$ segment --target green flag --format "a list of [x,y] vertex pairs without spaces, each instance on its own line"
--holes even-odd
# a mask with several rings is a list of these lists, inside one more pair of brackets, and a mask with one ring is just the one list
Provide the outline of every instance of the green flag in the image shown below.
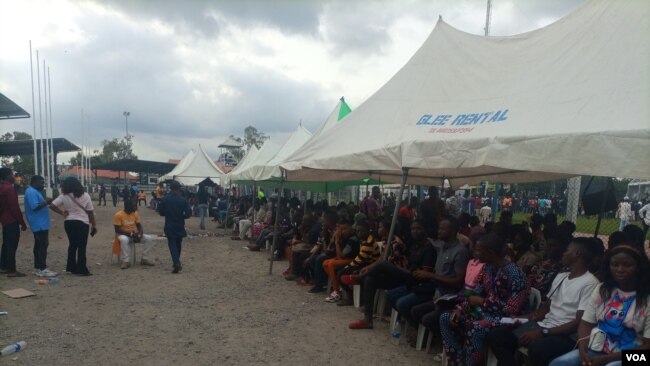
[[343,97],[342,96],[340,100],[341,101],[340,110],[339,108],[338,120],[336,121],[339,121],[351,112],[351,108],[348,106]]

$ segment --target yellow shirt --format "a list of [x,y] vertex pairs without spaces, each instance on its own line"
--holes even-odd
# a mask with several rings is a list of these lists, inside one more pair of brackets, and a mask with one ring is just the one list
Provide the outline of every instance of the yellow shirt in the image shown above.
[[113,224],[118,227],[124,232],[130,233],[135,232],[137,228],[136,224],[140,223],[140,217],[137,211],[130,214],[127,214],[124,210],[120,210],[114,215],[113,220]]

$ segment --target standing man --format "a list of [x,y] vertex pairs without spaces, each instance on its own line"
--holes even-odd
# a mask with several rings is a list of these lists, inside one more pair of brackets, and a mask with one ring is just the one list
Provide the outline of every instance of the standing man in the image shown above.
[[369,226],[372,232],[376,232],[378,225],[378,221],[380,217],[381,213],[381,204],[380,206],[381,192],[379,186],[373,186],[371,195],[363,200],[361,204],[361,211],[366,215]]
[[645,205],[639,209],[639,217],[642,221],[644,236],[644,238],[647,237],[647,233],[650,226],[650,200],[647,200]]
[[192,212],[189,203],[185,197],[181,194],[180,187],[180,183],[173,180],[170,184],[170,193],[163,198],[158,207],[159,214],[165,217],[164,233],[167,236],[169,249],[173,262],[173,269],[172,273],[177,274],[182,270],[180,259],[182,239],[186,236],[185,225],[185,219],[191,218]]
[[111,195],[114,208],[115,207],[116,207],[118,201],[119,193],[119,188],[116,181],[113,181],[112,185],[111,186]]
[[102,206],[101,205],[103,199],[104,205],[105,207],[106,205],[106,188],[104,184],[103,183],[99,185],[99,199],[98,206]]
[[431,238],[437,238],[438,224],[443,215],[445,215],[445,204],[439,197],[438,189],[434,186],[428,188],[428,196],[422,203],[420,207],[421,216],[426,225],[427,235]]
[[45,200],[42,193],[45,185],[44,177],[37,175],[31,177],[30,186],[25,190],[24,201],[25,213],[34,237],[34,246],[33,250],[34,258],[34,267],[37,271],[35,275],[43,277],[53,277],[58,274],[47,269],[46,261],[49,242],[48,236],[50,225],[50,218],[48,206],[52,201],[51,197]]
[[20,235],[20,230],[25,231],[27,227],[20,209],[16,191],[14,187],[14,176],[13,171],[9,168],[4,167],[0,169],[0,222],[3,228],[3,241],[0,253],[0,273],[6,273],[8,277],[23,277],[26,275],[16,270],[16,262],[15,258]]
[[619,230],[620,231],[632,221],[634,220],[634,212],[629,202],[629,197],[625,196],[623,200],[619,205],[616,215],[616,217],[620,219]]
[[199,189],[197,193],[197,201],[199,210],[200,222],[200,229],[205,231],[205,219],[206,215],[209,215],[209,195],[206,189],[206,186],[199,186]]

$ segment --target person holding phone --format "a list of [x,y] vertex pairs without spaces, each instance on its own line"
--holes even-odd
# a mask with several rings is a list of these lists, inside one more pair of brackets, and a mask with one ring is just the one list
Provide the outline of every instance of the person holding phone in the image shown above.
[[64,218],[64,226],[69,242],[66,272],[83,276],[88,276],[92,275],[88,269],[86,263],[86,250],[89,231],[91,236],[94,236],[97,232],[94,209],[90,195],[86,192],[78,179],[74,177],[69,177],[64,180],[61,185],[61,193],[49,206],[53,211],[61,214]]

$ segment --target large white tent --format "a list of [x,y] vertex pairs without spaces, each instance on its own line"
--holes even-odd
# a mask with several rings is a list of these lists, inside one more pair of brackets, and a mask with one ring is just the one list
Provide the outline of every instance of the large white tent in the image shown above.
[[185,185],[196,185],[207,178],[210,178],[214,183],[221,184],[223,178],[226,174],[218,168],[200,144],[196,149],[192,149],[188,153],[171,172],[159,178],[159,181],[171,180],[175,180]]
[[650,165],[647,161],[650,145],[650,2],[638,0],[622,1],[590,0],[571,14],[544,28],[532,32],[508,37],[486,37],[463,33],[440,20],[426,41],[402,69],[340,124],[328,130],[293,154],[284,164],[289,181],[331,181],[356,180],[370,175],[383,181],[399,181],[404,169],[408,169],[408,182],[414,184],[439,184],[442,178],[448,178],[454,186],[486,180],[512,183],[556,179],[569,176],[586,175],[650,178]]

